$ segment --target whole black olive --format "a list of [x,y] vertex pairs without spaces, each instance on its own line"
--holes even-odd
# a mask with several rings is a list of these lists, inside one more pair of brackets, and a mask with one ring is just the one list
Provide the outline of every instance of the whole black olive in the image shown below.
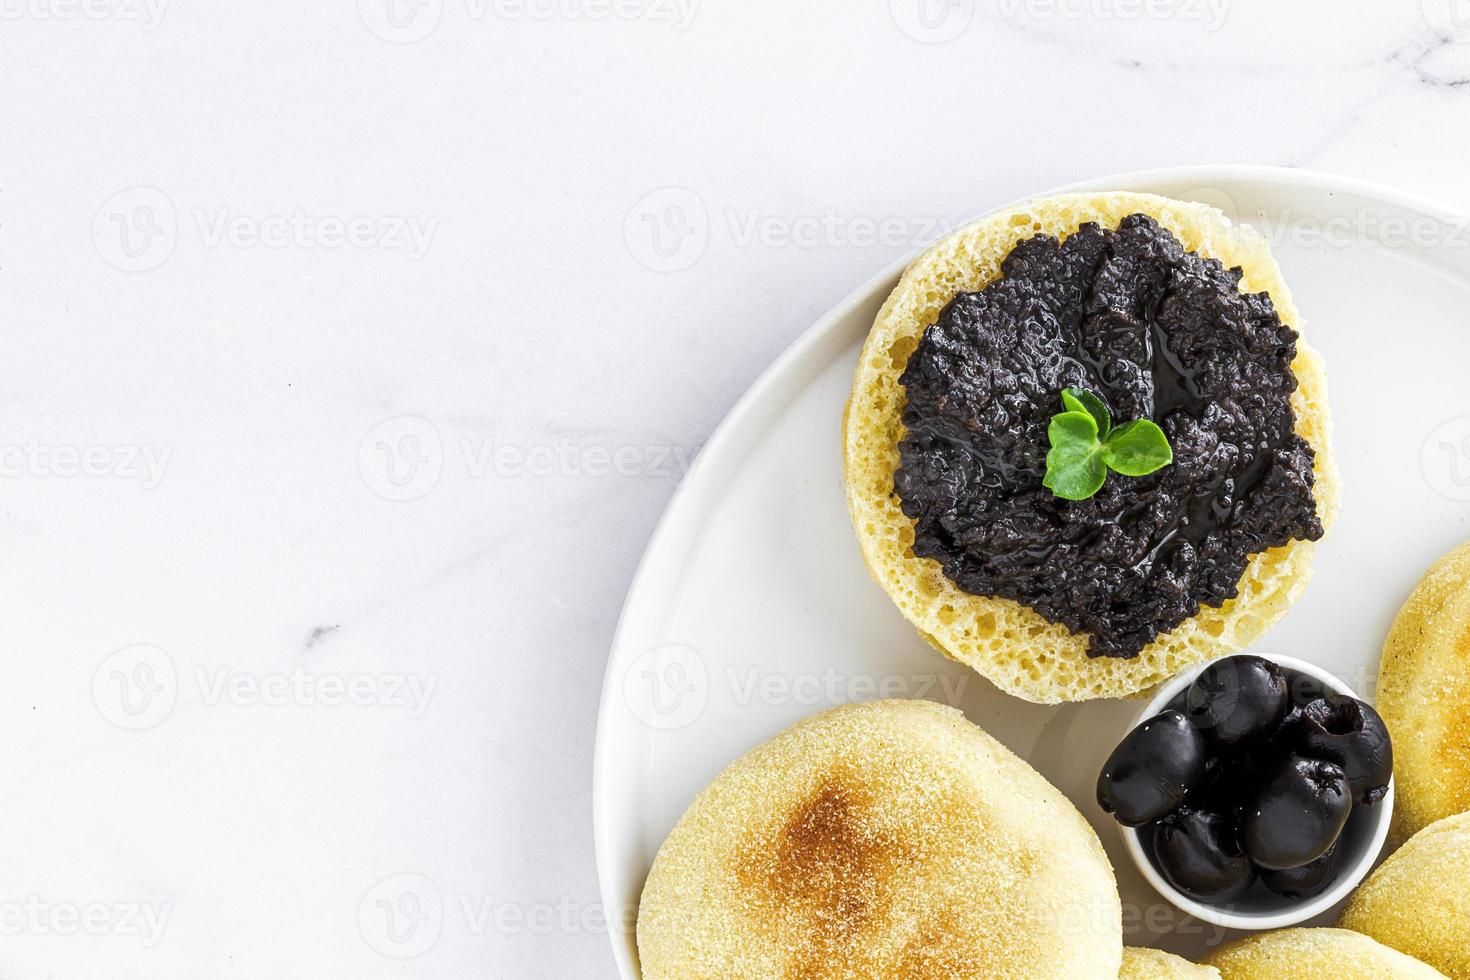
[[1278,870],[1296,868],[1316,860],[1328,851],[1338,838],[1353,806],[1349,784],[1343,771],[1336,763],[1293,755],[1269,772],[1242,817],[1242,841],[1249,856],[1261,868]]
[[1112,752],[1099,775],[1096,792],[1099,805],[1125,826],[1136,827],[1154,821],[1175,808],[1189,790],[1198,784],[1204,773],[1206,749],[1205,740],[1183,715],[1176,711],[1165,711],[1133,729]]
[[1393,767],[1392,745],[1385,723],[1372,707],[1359,700],[1342,695],[1330,694],[1309,704],[1302,709],[1299,742],[1303,754],[1332,761],[1341,767],[1348,779],[1356,799],[1367,806],[1376,803],[1386,794]]
[[1261,870],[1260,879],[1267,888],[1276,893],[1289,898],[1308,898],[1318,895],[1329,887],[1335,879],[1342,848],[1340,838],[1324,855],[1298,868],[1274,870]]
[[1186,692],[1185,709],[1190,721],[1214,742],[1226,746],[1242,745],[1269,736],[1284,718],[1290,705],[1290,695],[1285,674],[1278,665],[1261,657],[1245,655],[1228,657],[1212,663],[1195,679]]
[[1214,902],[1229,900],[1243,894],[1255,879],[1256,871],[1240,845],[1235,824],[1219,814],[1182,807],[1161,819],[1155,826],[1153,840],[1154,856],[1160,871],[1167,881],[1180,891],[1196,899]]

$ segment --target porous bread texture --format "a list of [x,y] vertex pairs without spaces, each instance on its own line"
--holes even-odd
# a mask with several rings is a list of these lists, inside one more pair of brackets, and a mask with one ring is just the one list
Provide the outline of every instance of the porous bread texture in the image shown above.
[[1036,771],[952,708],[921,701],[881,701],[836,708],[804,720],[734,762],[694,799],[657,854],[639,902],[637,941],[644,980],[728,980],[734,978],[953,980],[972,978],[1116,978],[1122,955],[1121,907],[1111,865],[1093,829],[1070,802]]
[[1327,928],[1296,928],[1257,934],[1223,946],[1206,958],[1205,962],[1217,968],[1224,980],[1376,980],[1443,980],[1443,975],[1428,965],[1353,931]]
[[1467,542],[1433,564],[1398,613],[1384,645],[1374,704],[1391,732],[1394,753],[1395,803],[1390,839],[1399,844],[1438,819],[1470,810],[1470,546]]
[[1454,980],[1470,980],[1470,812],[1445,818],[1418,832],[1377,869],[1351,897],[1338,923],[1431,965]]
[[[1147,194],[1117,193],[1055,195],[997,211],[941,240],[911,263],[877,317],[859,359],[843,426],[846,493],[851,517],[870,573],[924,638],[939,651],[979,672],[1002,690],[1032,702],[1051,703],[1130,695],[1147,690],[1187,667],[1245,648],[1285,614],[1309,579],[1314,543],[1299,540],[1254,556],[1240,579],[1238,598],[1206,608],[1129,659],[1087,657],[1088,639],[1010,599],[969,595],[945,576],[939,563],[913,555],[914,526],[902,511],[893,484],[904,429],[900,418],[906,395],[898,379],[924,331],[956,294],[980,290],[1000,276],[1000,263],[1019,240],[1043,233],[1063,238],[1088,221],[1113,229],[1126,216],[1140,211],[1153,217],[1191,251],[1243,270],[1242,290],[1269,293],[1282,322],[1300,332],[1303,323],[1266,241],[1251,229],[1235,226],[1216,208]],[[1324,527],[1329,526],[1337,508],[1338,485],[1331,457],[1325,369],[1316,353],[1300,340],[1292,368],[1300,385],[1291,398],[1298,433],[1315,448],[1315,497]]]
[[1181,957],[1157,949],[1125,947],[1119,980],[1219,980],[1220,972],[1212,967],[1195,964]]

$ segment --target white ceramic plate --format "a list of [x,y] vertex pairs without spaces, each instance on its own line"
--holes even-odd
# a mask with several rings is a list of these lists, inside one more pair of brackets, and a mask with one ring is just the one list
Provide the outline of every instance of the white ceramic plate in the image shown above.
[[[603,899],[613,914],[613,948],[623,978],[638,977],[630,917],[656,849],[695,794],[731,760],[798,719],[838,703],[886,695],[946,700],[1030,762],[1078,805],[1109,848],[1124,900],[1126,941],[1193,955],[1222,938],[1219,928],[1176,913],[1139,875],[1093,796],[1097,771],[1139,706],[1113,700],[1046,708],[1009,697],[925,645],[866,574],[850,527],[841,486],[839,423],[859,347],[903,265],[894,266],[860,289],[804,334],[746,393],[706,446],[667,509],[631,587],[609,659],[600,714],[595,765],[595,831]],[[1318,549],[1314,581],[1290,615],[1255,647],[1317,662],[1371,695],[1380,645],[1398,605],[1431,561],[1467,536],[1470,494],[1470,391],[1463,382],[1470,357],[1470,236],[1462,219],[1431,203],[1390,190],[1330,175],[1274,168],[1217,167],[1153,171],[1099,179],[1067,189],[1136,189],[1211,203],[1267,233],[1306,321],[1306,335],[1326,359],[1344,501],[1337,525]]]

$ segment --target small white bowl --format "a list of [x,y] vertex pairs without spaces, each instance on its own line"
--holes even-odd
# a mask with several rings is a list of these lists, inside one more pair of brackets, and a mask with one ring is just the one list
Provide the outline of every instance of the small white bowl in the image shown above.
[[[1119,826],[1125,846],[1143,875],[1158,893],[1181,910],[1199,919],[1228,928],[1246,930],[1263,930],[1290,927],[1320,914],[1344,899],[1371,870],[1387,838],[1394,799],[1394,788],[1391,780],[1385,797],[1371,808],[1355,807],[1343,832],[1342,845],[1347,849],[1342,855],[1337,879],[1329,889],[1309,899],[1291,899],[1273,894],[1257,882],[1245,895],[1232,901],[1228,907],[1206,905],[1178,891],[1165,880],[1150,858],[1137,829]],[[1129,730],[1165,710],[1209,664],[1204,664],[1185,672],[1166,682],[1134,721]],[[1314,679],[1333,692],[1357,698],[1357,694],[1335,676],[1317,666],[1297,658],[1261,653],[1256,655]]]

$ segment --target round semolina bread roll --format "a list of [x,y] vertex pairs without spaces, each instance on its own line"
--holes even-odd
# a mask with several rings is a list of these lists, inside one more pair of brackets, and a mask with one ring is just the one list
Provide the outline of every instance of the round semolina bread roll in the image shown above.
[[1278,980],[1289,977],[1297,980],[1443,980],[1443,975],[1432,967],[1356,932],[1329,928],[1294,928],[1258,934],[1227,944],[1206,958],[1206,962],[1218,969],[1224,980]]
[[1468,542],[1438,560],[1415,588],[1397,616],[1385,642],[1374,701],[1393,738],[1396,800],[1391,832],[1394,842],[1403,842],[1427,826],[1444,817],[1470,810],[1470,546]]
[[1128,947],[1124,949],[1122,967],[1119,974],[1119,980],[1219,980],[1221,974],[1215,968],[1195,964],[1179,956],[1155,949]]
[[1470,980],[1470,813],[1445,818],[1420,831],[1383,863],[1351,897],[1338,923],[1429,964],[1456,980]]
[[952,708],[921,701],[883,701],[836,708],[802,721],[734,762],[698,795],[659,850],[642,893],[636,929],[644,980],[729,980],[733,978],[872,978],[1116,978],[1122,957],[1121,906],[1110,863],[1093,829],[1070,802],[1032,768]]
[[[1064,238],[1088,221],[1113,229],[1126,216],[1141,212],[1153,217],[1188,250],[1243,270],[1242,291],[1268,293],[1283,324],[1300,332],[1302,321],[1265,240],[1250,228],[1234,225],[1216,208],[1147,194],[1120,193],[1058,194],[1001,209],[946,237],[915,259],[880,311],[860,356],[843,426],[846,495],[867,568],[924,638],[941,652],[979,672],[1004,691],[1033,702],[1050,703],[1130,695],[1152,687],[1187,667],[1245,648],[1286,613],[1309,579],[1314,544],[1300,540],[1253,556],[1238,584],[1239,597],[1202,610],[1128,659],[1087,656],[1088,640],[1015,600],[967,594],[946,576],[938,562],[913,555],[914,525],[903,513],[894,487],[905,397],[899,378],[923,334],[957,293],[978,291],[999,277],[1001,262],[1020,240],[1043,234]],[[1329,450],[1329,422],[1325,371],[1318,355],[1300,340],[1292,370],[1300,384],[1291,397],[1296,432],[1314,448],[1315,501],[1324,529],[1335,514],[1339,489]]]

